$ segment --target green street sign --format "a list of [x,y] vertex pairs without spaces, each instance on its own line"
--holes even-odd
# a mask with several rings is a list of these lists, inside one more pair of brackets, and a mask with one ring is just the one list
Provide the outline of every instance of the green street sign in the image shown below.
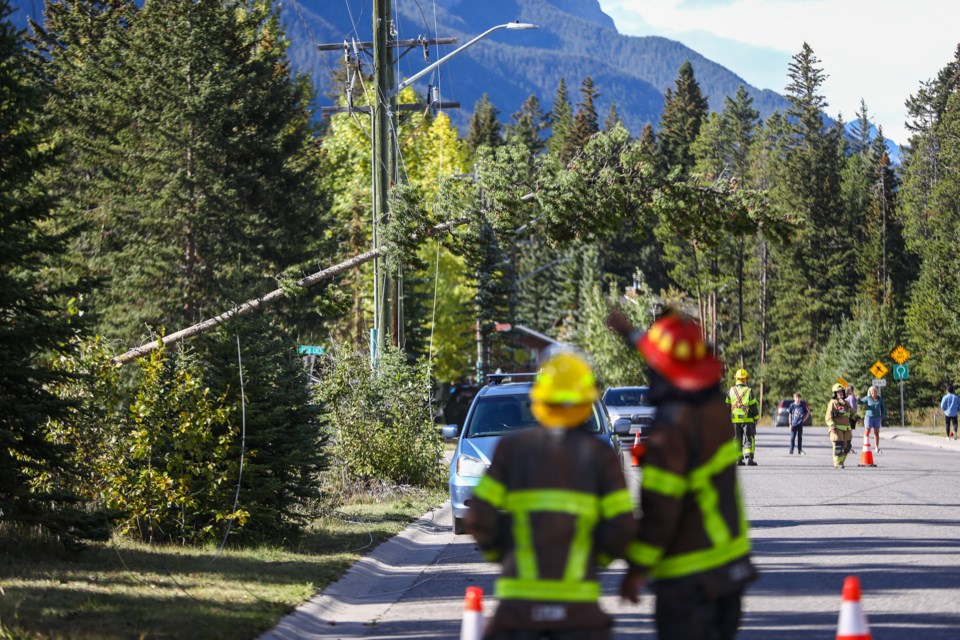
[[898,364],[893,367],[893,372],[894,380],[900,381],[909,379],[909,370],[908,365],[904,364]]
[[321,346],[301,345],[298,348],[298,353],[301,355],[311,355],[316,356],[325,354],[325,347]]

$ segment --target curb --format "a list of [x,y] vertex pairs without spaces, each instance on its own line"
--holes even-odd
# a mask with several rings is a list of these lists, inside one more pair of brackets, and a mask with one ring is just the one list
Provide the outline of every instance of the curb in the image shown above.
[[281,619],[273,629],[261,635],[258,640],[288,640],[327,637],[332,635],[353,636],[364,635],[403,595],[410,588],[422,580],[424,572],[434,564],[448,543],[455,539],[452,529],[452,508],[448,501],[444,506],[423,515],[394,537],[384,542],[358,561],[336,582],[329,585],[291,613]]

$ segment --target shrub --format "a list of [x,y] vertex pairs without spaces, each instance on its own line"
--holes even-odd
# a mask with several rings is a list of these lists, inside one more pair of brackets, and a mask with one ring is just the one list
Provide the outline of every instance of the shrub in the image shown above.
[[422,486],[435,486],[441,483],[442,473],[441,465],[442,441],[430,414],[430,384],[423,364],[407,365],[404,353],[388,347],[383,353],[375,370],[371,366],[369,357],[365,353],[343,349],[333,350],[323,361],[318,395],[327,413],[333,438],[332,455],[344,479],[369,483],[384,482]]

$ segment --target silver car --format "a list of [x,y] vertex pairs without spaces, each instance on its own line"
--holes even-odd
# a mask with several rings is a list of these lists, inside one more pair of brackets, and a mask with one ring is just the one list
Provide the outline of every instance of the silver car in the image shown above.
[[649,437],[656,410],[649,402],[649,389],[645,386],[608,387],[601,398],[607,409],[611,420],[626,419],[630,421],[629,436],[624,435],[624,442],[629,447],[638,435],[641,443]]
[[[458,444],[451,461],[449,475],[449,489],[454,518],[454,534],[465,533],[464,521],[468,508],[466,502],[491,463],[496,446],[505,434],[539,425],[531,413],[529,394],[533,382],[507,382],[505,377],[493,380],[479,391],[470,408],[462,430],[456,425],[443,426],[443,436],[448,439],[458,438]],[[626,420],[616,425],[617,433],[613,429],[601,404],[597,402],[594,406],[592,419],[588,421],[589,428],[598,438],[607,443],[620,455],[621,447],[618,433],[626,433],[630,427]]]

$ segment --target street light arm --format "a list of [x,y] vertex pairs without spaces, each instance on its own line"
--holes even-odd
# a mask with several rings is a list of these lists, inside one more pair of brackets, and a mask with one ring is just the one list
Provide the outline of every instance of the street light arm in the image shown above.
[[501,29],[527,29],[538,28],[538,26],[532,24],[515,22],[495,26],[482,33],[443,57],[439,59],[411,77],[399,84],[397,91],[398,93],[458,54],[462,52],[480,40]]

